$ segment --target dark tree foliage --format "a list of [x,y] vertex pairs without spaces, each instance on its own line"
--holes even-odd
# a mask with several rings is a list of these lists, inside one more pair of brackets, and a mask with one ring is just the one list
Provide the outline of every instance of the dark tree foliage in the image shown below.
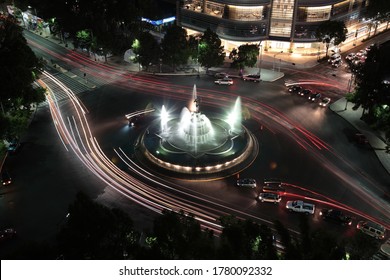
[[220,218],[220,222],[223,227],[220,244],[217,255],[219,259],[276,259],[277,257],[276,250],[273,241],[273,235],[270,229],[264,225],[260,225],[249,220],[241,220],[231,216],[225,216]]
[[198,48],[199,44],[198,44],[200,40],[200,37],[195,37],[197,36],[190,35],[188,38],[188,50],[189,56],[193,59],[197,59],[198,57]]
[[295,260],[302,259],[302,256],[301,251],[299,248],[299,242],[295,239],[292,238],[290,233],[288,229],[279,221],[275,221],[274,223],[276,231],[277,231],[277,238],[281,240],[280,241],[283,247],[284,247],[284,251],[283,258],[287,260]]
[[225,53],[223,50],[223,46],[221,45],[221,41],[216,33],[212,31],[208,28],[204,33],[201,38],[199,44],[199,63],[208,70],[210,67],[214,67],[222,65],[224,61],[225,57]]
[[371,258],[377,251],[380,245],[379,241],[359,231],[352,237],[346,243],[347,250],[348,252],[351,260],[366,260]]
[[148,32],[143,32],[139,37],[138,42],[137,44],[133,44],[133,51],[136,55],[134,62],[139,63],[147,70],[150,65],[157,64],[159,63],[160,47],[158,43],[154,37]]
[[172,66],[175,71],[177,65],[181,65],[187,63],[189,57],[187,37],[187,32],[182,28],[176,25],[172,25],[172,26],[168,28],[164,37],[161,42],[161,49],[162,53],[161,55],[163,63]]
[[332,43],[337,46],[338,45],[342,42],[346,40],[346,35],[348,31],[343,21],[333,21],[329,20],[324,22],[320,24],[316,31],[316,38],[321,42],[325,43],[326,47],[326,56],[328,56],[328,50],[331,43]]
[[259,45],[252,45],[247,44],[243,45],[239,45],[238,50],[234,48],[229,55],[229,58],[233,60],[232,64],[231,66],[238,69],[244,69],[244,67],[252,67],[256,64],[259,52]]
[[119,209],[111,209],[94,202],[83,193],[78,193],[75,202],[69,206],[69,215],[63,227],[57,237],[59,254],[66,259],[118,259],[129,258],[137,254],[138,246],[139,234],[134,231],[132,221],[129,216]]
[[390,98],[390,86],[388,81],[388,77],[390,73],[388,66],[390,64],[389,45],[383,45],[379,47],[375,45],[367,52],[367,57],[364,64],[356,71],[356,87],[355,91],[348,100],[355,104],[353,109],[357,109],[361,106],[363,109],[363,118],[368,122],[375,125],[377,128],[386,129],[389,124],[387,122],[389,114]]
[[[125,0],[70,0],[66,1],[36,0],[22,1],[20,5],[21,10],[26,10],[28,5],[32,6],[34,11],[38,16],[51,23],[53,32],[62,36],[66,33],[69,33],[71,38],[75,38],[76,31],[85,30],[90,30],[96,39],[95,44],[95,48],[103,48],[106,52],[113,51],[116,53],[122,52],[130,47],[131,43],[142,31],[142,23],[140,18],[146,14],[151,14],[154,9],[153,0],[135,0],[131,1]],[[48,19],[55,19],[53,22]]]
[[152,236],[150,237],[153,241],[150,245],[148,255],[149,258],[173,259],[214,259],[214,245],[213,234],[210,230],[202,231],[199,222],[195,220],[194,216],[190,214],[186,214],[182,211],[178,213],[170,211],[163,211],[162,215],[155,219]]
[[19,136],[24,130],[27,124],[28,117],[30,116],[30,105],[33,103],[38,103],[44,100],[44,95],[42,90],[33,88],[33,83],[41,68],[42,64],[35,55],[27,44],[26,40],[23,36],[21,27],[18,26],[13,18],[0,15],[0,108],[0,114],[3,115],[1,121],[6,126],[1,126],[0,135],[3,138],[14,138]]

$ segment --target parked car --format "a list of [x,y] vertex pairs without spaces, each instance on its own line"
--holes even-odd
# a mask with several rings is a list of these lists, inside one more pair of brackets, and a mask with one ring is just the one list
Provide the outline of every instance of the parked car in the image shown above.
[[350,61],[354,59],[356,55],[355,53],[350,53],[344,58],[349,61]]
[[241,187],[245,187],[256,188],[257,184],[256,185],[256,180],[251,178],[245,178],[241,179],[238,179],[236,183],[237,185],[237,186]]
[[216,80],[215,83],[215,84],[224,85],[233,85],[233,80],[231,78],[225,77],[224,78]]
[[285,190],[282,186],[282,181],[279,179],[273,178],[269,178],[271,179],[264,179],[263,188],[262,186],[262,191],[265,192],[275,193],[279,195],[283,195],[285,194]]
[[295,212],[309,214],[314,214],[315,210],[315,205],[310,203],[305,202],[300,200],[295,200],[297,201],[287,201],[286,205],[286,209],[290,211],[291,212]]
[[327,97],[323,97],[325,98],[322,98],[318,104],[319,104],[319,106],[325,107],[329,105],[331,101],[331,99]]
[[341,55],[338,53],[334,53],[336,54],[332,54],[328,60],[329,63],[332,63],[336,60],[341,59]]
[[352,218],[348,216],[345,215],[342,211],[333,209],[322,209],[320,212],[320,216],[322,216],[322,219],[327,221],[335,223],[341,225],[345,226],[346,225],[352,225]]
[[220,73],[216,73],[214,76],[215,78],[220,79],[227,77],[229,77],[229,75],[227,73],[223,72],[218,72]]
[[247,75],[244,75],[243,78],[244,81],[248,81],[259,82],[261,81],[260,76],[261,75],[255,74],[251,74]]
[[336,68],[340,67],[343,63],[341,59],[337,60],[336,60],[332,63],[332,67]]
[[312,90],[308,89],[303,89],[302,91],[298,92],[298,95],[306,97],[307,96],[309,96],[313,93]]
[[5,186],[10,185],[12,182],[12,180],[9,173],[8,172],[8,171],[3,169],[1,175],[2,185]]
[[275,204],[280,202],[281,200],[281,196],[275,193],[266,192],[262,192],[258,195],[257,199],[262,202],[268,202],[275,203]]
[[386,234],[386,229],[382,226],[378,224],[374,223],[370,221],[360,221],[357,225],[357,229],[368,235],[373,237],[377,239],[384,239]]
[[298,94],[299,92],[303,90],[302,86],[297,85],[293,85],[292,87],[291,85],[288,89],[288,90],[290,93],[294,93]]
[[318,100],[321,96],[321,93],[315,92],[314,92],[310,94],[308,98],[310,101],[314,102]]

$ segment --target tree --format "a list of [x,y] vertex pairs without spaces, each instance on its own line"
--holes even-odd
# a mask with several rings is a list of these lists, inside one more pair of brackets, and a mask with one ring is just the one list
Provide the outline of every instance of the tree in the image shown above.
[[132,47],[135,55],[136,55],[133,61],[136,63],[139,63],[148,70],[148,67],[153,64],[157,64],[159,61],[160,48],[155,38],[148,32],[143,32],[138,39],[134,40]]
[[390,93],[390,86],[387,78],[390,71],[389,71],[388,66],[390,62],[390,55],[388,54],[389,46],[387,45],[383,45],[379,48],[375,45],[367,52],[367,57],[364,63],[356,74],[356,90],[348,100],[355,104],[353,108],[354,109],[361,107],[363,108],[363,115],[364,119],[377,127],[377,128],[386,130],[389,111],[390,101],[389,95]]
[[372,237],[365,234],[360,231],[358,231],[355,235],[346,241],[346,245],[347,251],[348,254],[350,259],[355,260],[366,260],[371,258],[375,253],[380,245],[378,241],[373,238]]
[[268,226],[260,225],[250,220],[241,220],[233,216],[224,216],[219,219],[223,228],[221,236],[221,240],[218,252],[218,258],[223,259],[277,259],[276,249],[274,245],[274,241],[272,232]]
[[154,222],[153,231],[152,235],[148,237],[150,245],[150,257],[154,259],[157,257],[164,259],[214,259],[214,245],[213,234],[210,230],[202,231],[199,223],[192,214],[185,214],[182,210],[178,213],[171,211],[164,210],[161,216],[157,217]]
[[225,52],[223,50],[223,46],[221,46],[221,41],[216,33],[212,31],[208,28],[204,33],[201,38],[199,44],[199,51],[198,60],[200,64],[208,70],[211,67],[219,66],[223,64],[225,56]]
[[93,201],[83,193],[77,193],[76,199],[69,207],[68,213],[65,223],[58,234],[57,239],[59,253],[66,259],[123,259],[126,255],[131,257],[136,254],[138,247],[139,234],[134,230],[132,221],[129,216],[119,209],[110,209]]
[[328,50],[331,43],[335,45],[336,46],[340,44],[342,42],[346,40],[346,35],[348,31],[343,21],[333,21],[329,20],[322,23],[321,23],[317,29],[316,34],[316,38],[320,41],[326,44],[326,57],[328,57]]
[[252,45],[247,44],[243,45],[239,45],[238,50],[234,48],[229,55],[229,58],[233,60],[232,65],[232,67],[234,67],[238,69],[244,69],[245,66],[249,67],[253,67],[256,64],[259,52],[259,45]]
[[164,37],[161,42],[162,59],[163,63],[173,66],[174,72],[176,69],[176,65],[185,64],[187,63],[189,57],[187,37],[187,32],[182,28],[176,25],[172,25],[166,32]]
[[30,113],[30,104],[40,102],[44,100],[44,95],[42,90],[33,88],[32,84],[42,68],[42,63],[35,55],[27,44],[26,40],[23,36],[22,29],[18,26],[13,18],[2,16],[0,14],[0,108],[0,114],[4,114],[3,119],[6,118],[9,126],[0,128],[2,129],[1,134],[8,138],[17,137],[26,126]]

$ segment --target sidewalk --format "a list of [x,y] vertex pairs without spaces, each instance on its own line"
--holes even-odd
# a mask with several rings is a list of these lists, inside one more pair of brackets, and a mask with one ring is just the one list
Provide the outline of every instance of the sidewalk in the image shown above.
[[[377,131],[375,131],[371,128],[363,121],[359,118],[362,116],[362,108],[358,108],[357,110],[352,110],[353,104],[347,103],[345,98],[343,97],[330,105],[329,108],[334,112],[354,126],[358,131],[366,136],[370,145],[385,169],[390,173],[390,153],[386,152],[386,144],[385,140],[384,133]],[[347,104],[347,110],[345,108]]]

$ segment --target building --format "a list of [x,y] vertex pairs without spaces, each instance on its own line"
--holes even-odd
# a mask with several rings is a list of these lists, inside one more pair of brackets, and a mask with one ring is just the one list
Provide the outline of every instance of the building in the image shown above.
[[315,36],[317,27],[323,22],[329,20],[337,20],[344,21],[348,30],[347,38],[352,38],[367,32],[368,27],[362,20],[362,14],[369,0],[184,0],[178,2],[177,11],[177,18],[178,24],[187,30],[188,34],[202,32],[208,28],[217,33],[227,50],[245,43],[261,43],[265,50],[271,50],[297,52],[308,52],[319,51],[320,45]]

